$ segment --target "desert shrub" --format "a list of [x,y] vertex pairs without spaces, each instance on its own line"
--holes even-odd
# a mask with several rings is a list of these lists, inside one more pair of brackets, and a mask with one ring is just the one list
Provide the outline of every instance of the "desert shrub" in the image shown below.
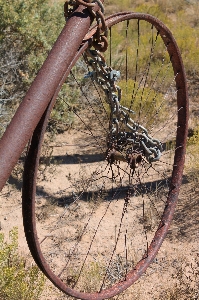
[[198,299],[198,290],[199,286],[198,282],[199,272],[199,264],[197,261],[193,264],[194,263],[185,263],[187,264],[182,263],[181,265],[177,266],[176,271],[172,276],[172,280],[176,281],[175,282],[174,286],[171,288],[166,289],[163,293],[162,292],[161,298],[171,300],[194,300]]
[[42,293],[44,288],[45,280],[44,275],[39,271],[38,267],[34,265],[30,266],[26,266],[26,260],[22,257],[19,256],[18,249],[18,233],[17,228],[13,228],[10,232],[10,241],[6,242],[3,233],[0,234],[0,263],[1,267],[0,272],[0,300],[35,300],[39,299]]
[[[168,26],[174,36],[176,40],[182,56],[185,67],[187,73],[192,74],[199,74],[199,63],[198,65],[199,57],[198,43],[199,29],[193,26],[193,17],[196,13],[197,16],[197,9],[195,10],[191,17],[189,17],[188,12],[188,6],[194,7],[195,4],[188,3],[185,1],[180,0],[175,2],[171,1],[159,1],[155,1],[158,3],[155,5],[151,5],[151,3],[142,4],[136,8],[136,11],[146,12],[151,14],[155,16]],[[194,24],[197,25],[196,21]]]
[[63,9],[58,5],[49,5],[49,1],[45,0],[41,0],[33,1],[35,0],[6,1],[0,0],[1,21],[0,22],[1,33],[0,38],[0,43],[4,42],[4,39],[8,39],[12,41],[12,46],[16,46],[24,52],[20,56],[25,57],[28,62],[28,76],[31,77],[35,74],[46,56],[46,52],[51,49],[52,46],[64,24],[64,18],[62,17]]
[[179,13],[178,18],[179,18],[179,22],[176,27],[174,33],[176,37],[177,42],[182,55],[184,65],[185,65],[186,72],[191,75],[193,74],[194,75],[199,73],[199,64],[196,62],[199,62],[199,50],[197,46],[199,42],[199,29],[197,28],[192,28],[184,21],[186,17],[184,13]]
[[1,65],[0,70],[0,121],[1,125],[0,130],[0,137],[3,133],[8,123],[9,123],[21,100],[42,64],[63,26],[64,22],[63,13],[63,9],[61,5],[56,3],[49,5],[49,0],[22,0],[6,1],[0,0],[0,61]]
[[186,4],[186,1],[182,0],[174,0],[176,1],[168,0],[155,0],[155,4],[156,2],[161,9],[163,11],[167,13],[175,13],[184,8]]
[[[47,0],[22,0],[6,1],[0,0],[0,60],[1,64],[0,71],[0,84],[1,88],[0,99],[0,137],[5,130],[25,93],[39,70],[53,44],[56,40],[65,23],[63,15],[63,4],[59,2],[55,2],[51,3]],[[58,125],[58,130],[66,130],[73,122],[73,108],[76,104],[79,95],[77,91],[72,88],[74,78],[68,78],[59,95],[52,114],[48,130],[55,132]],[[67,104],[65,100],[67,98]]]
[[176,40],[178,45],[181,52],[185,67],[187,73],[197,75],[199,72],[199,51],[198,47],[199,39],[198,17],[199,13],[198,5],[197,1],[192,1],[178,0],[174,2],[169,0],[165,1],[162,0],[148,1],[137,0],[137,1],[126,0],[121,2],[117,1],[109,0],[106,4],[114,7],[115,11],[125,11],[125,10],[151,14],[166,24],[173,34]]
[[122,94],[121,105],[125,106],[132,109],[135,113],[135,121],[139,117],[144,123],[147,128],[149,128],[151,124],[158,121],[157,117],[157,113],[160,109],[162,114],[158,114],[160,121],[165,118],[166,113],[165,108],[165,103],[163,94],[160,93],[150,88],[140,86],[138,83],[131,79],[128,79],[128,89],[124,88],[127,86],[125,79],[118,82],[118,86],[122,89]]
[[197,126],[194,130],[193,135],[188,140],[187,154],[187,158],[186,169],[189,175],[189,176],[196,178],[196,177],[199,178],[199,162],[198,158],[199,140],[199,126]]
[[58,133],[68,129],[69,128],[73,125],[75,112],[77,111],[80,102],[81,92],[82,87],[78,87],[78,84],[74,81],[78,79],[80,83],[83,79],[84,74],[82,74],[81,70],[76,72],[78,73],[80,78],[76,78],[78,77],[73,74],[74,72],[75,74],[77,66],[72,69],[72,72],[68,77],[66,81],[63,85],[61,91],[60,91],[54,108],[52,112],[49,125],[51,128],[50,130]]
[[21,69],[24,62],[21,58],[21,50],[17,51],[15,47],[14,48],[9,40],[5,40],[3,45],[0,42],[0,136],[2,135],[6,127],[9,122],[11,117],[16,109],[19,99],[23,96],[24,86],[22,79],[19,73],[20,68]]
[[[0,0],[0,137],[1,137],[14,114],[27,90],[45,59],[54,42],[55,42],[65,23],[63,12],[63,4],[59,2],[55,2],[51,3],[47,0],[22,0],[6,1]],[[52,115],[52,119],[49,124],[48,128],[53,134],[60,130],[65,130],[70,126],[73,121],[72,108],[70,111],[63,99],[67,97],[67,102],[71,105],[76,100],[75,93],[67,83],[60,93]],[[23,165],[20,161],[14,170],[12,175],[19,181],[21,181],[21,177]],[[52,139],[52,134],[48,136]],[[58,130],[55,129],[58,125]]]
[[[90,262],[92,263],[85,264],[83,269],[81,279],[78,278],[75,268],[75,266],[71,268],[71,272],[70,275],[67,276],[66,280],[68,285],[71,286],[75,284],[75,282],[78,282],[78,286],[80,286],[82,291],[86,291],[93,292],[100,288],[100,283],[102,280],[105,274],[105,269],[103,264],[100,264],[96,262]],[[68,297],[65,298],[68,299]],[[74,273],[75,275],[72,274]]]

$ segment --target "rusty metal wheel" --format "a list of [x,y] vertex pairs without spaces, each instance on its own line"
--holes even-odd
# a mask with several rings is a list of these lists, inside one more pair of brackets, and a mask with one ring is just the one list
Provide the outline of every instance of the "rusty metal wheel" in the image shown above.
[[[50,114],[54,99],[34,132],[25,165],[23,195],[23,213],[26,236],[32,255],[41,269],[58,288],[67,294],[80,299],[107,299],[125,290],[141,276],[153,261],[165,237],[172,219],[181,184],[186,144],[188,113],[188,104],[185,74],[180,54],[174,38],[165,25],[150,15],[135,13],[121,13],[107,18],[107,24],[109,28],[109,46],[104,61],[100,54],[89,50],[78,60],[67,78],[64,91],[59,95],[60,114],[55,110]],[[58,135],[49,141],[51,128],[56,117],[59,133],[67,123],[70,128],[64,133]],[[44,157],[46,149],[51,151],[49,157]]]

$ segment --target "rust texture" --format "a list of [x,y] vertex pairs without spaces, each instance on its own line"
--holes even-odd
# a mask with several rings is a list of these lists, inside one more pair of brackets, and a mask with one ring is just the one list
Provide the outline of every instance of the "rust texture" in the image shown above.
[[90,26],[92,17],[84,6],[79,6],[75,12],[71,16],[67,22],[56,42],[43,65],[22,102],[11,122],[7,128],[0,142],[0,191],[3,188],[12,170],[29,140],[31,138],[32,134],[53,96],[61,80],[69,66]]
[[[106,21],[108,28],[121,21],[131,19],[138,19],[148,21],[158,29],[164,41],[170,55],[176,77],[176,81],[178,88],[178,101],[177,105],[179,110],[177,142],[172,181],[166,207],[159,226],[147,252],[134,268],[128,273],[125,281],[120,282],[109,288],[98,293],[87,293],[79,292],[65,285],[52,271],[49,267],[41,251],[37,235],[34,212],[35,208],[36,175],[38,166],[42,141],[48,118],[60,86],[62,81],[70,68],[68,60],[66,58],[67,47],[61,46],[65,49],[61,52],[59,43],[66,42],[65,29],[61,36],[60,41],[55,47],[55,56],[51,61],[51,55],[48,61],[47,67],[42,70],[35,82],[25,99],[22,112],[20,111],[17,118],[18,122],[21,122],[17,132],[16,143],[9,146],[7,146],[10,153],[8,161],[13,154],[13,161],[4,177],[4,182],[13,165],[16,161],[36,125],[38,125],[33,135],[29,153],[26,161],[24,175],[23,200],[23,204],[24,226],[29,247],[36,262],[49,279],[63,292],[79,299],[92,300],[98,300],[107,299],[116,295],[126,289],[140,277],[155,257],[165,237],[172,219],[178,196],[181,181],[185,154],[188,118],[188,100],[185,74],[179,51],[175,41],[171,33],[164,24],[160,22],[155,18],[146,14],[132,13],[121,13],[110,16]],[[88,21],[83,22],[74,16],[78,21],[73,29],[76,30],[81,25],[81,36],[77,34],[78,38],[78,42],[73,41],[77,50],[80,39],[83,39],[90,22],[88,17]],[[20,120],[25,112],[25,106],[29,115],[23,122]],[[17,143],[21,144],[16,155],[14,157],[13,150],[14,145],[17,149]],[[95,32],[95,26],[88,33],[85,38],[91,37]],[[36,104],[32,106],[27,105],[33,98]],[[84,49],[82,48],[74,59],[73,64],[78,56]],[[43,75],[45,79],[44,83],[38,83],[38,80],[42,80]],[[57,51],[59,51],[62,58],[57,57]],[[47,100],[41,105],[41,98]],[[23,128],[23,132],[19,132],[22,128],[28,126],[28,130]],[[47,109],[45,108],[51,99],[52,100]],[[38,85],[41,85],[38,92],[36,89]],[[8,137],[3,142],[8,144]],[[63,71],[63,59],[65,65]],[[49,77],[52,78],[49,85]],[[71,42],[69,45],[71,52]],[[12,132],[14,124],[10,130]],[[73,40],[74,32],[71,38]],[[86,24],[84,28],[82,24]],[[85,43],[83,47],[87,47]],[[50,66],[54,63],[54,67]],[[53,87],[49,87],[52,83]],[[28,120],[31,116],[31,121]],[[6,163],[4,167],[6,170]]]

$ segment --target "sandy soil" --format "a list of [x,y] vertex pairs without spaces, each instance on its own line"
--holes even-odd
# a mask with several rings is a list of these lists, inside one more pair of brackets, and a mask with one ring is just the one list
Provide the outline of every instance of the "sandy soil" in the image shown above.
[[[178,287],[182,292],[182,296],[171,299],[194,299],[187,296],[183,297],[183,289],[185,289],[187,284],[197,291],[199,266],[199,221],[198,208],[199,190],[190,182],[184,179],[177,208],[175,214],[174,220],[167,236],[156,258],[141,279],[121,295],[113,299],[140,299],[144,300],[157,299],[170,299],[172,294],[179,294]],[[25,238],[22,223],[21,200],[21,185],[13,176],[1,194],[0,207],[1,211],[0,216],[0,229],[7,237],[9,232],[14,226],[18,226],[19,236],[19,252],[30,261],[32,260]],[[78,168],[72,164],[67,169],[65,164],[60,164],[53,172],[48,174],[48,179],[43,186],[43,190],[47,191],[52,194],[56,194],[57,190],[64,191],[63,175],[66,181],[67,175],[71,168]],[[47,283],[47,287],[42,299],[73,299],[60,293],[57,293],[53,287],[49,292],[50,283]],[[68,150],[67,146],[64,146],[63,142],[65,139],[64,135],[58,135],[56,142],[56,146],[62,143],[62,147],[56,147],[56,155],[63,155],[67,152],[69,156],[72,149]],[[108,240],[101,239],[98,243],[106,243],[107,247],[107,252],[109,247]],[[39,194],[37,200],[41,204],[43,200],[43,194]],[[117,219],[117,207],[111,212]],[[109,230],[110,224],[108,223],[103,225]],[[139,243],[139,235],[134,241],[134,243]],[[57,179],[52,182],[52,177]],[[102,212],[103,205],[100,209]],[[51,221],[54,219],[51,216]],[[41,228],[43,228],[42,221]]]

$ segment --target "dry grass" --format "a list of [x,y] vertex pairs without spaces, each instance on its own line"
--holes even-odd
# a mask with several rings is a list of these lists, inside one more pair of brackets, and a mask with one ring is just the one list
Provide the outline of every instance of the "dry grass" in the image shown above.
[[[195,300],[199,298],[199,272],[198,233],[198,201],[199,197],[198,184],[198,149],[199,145],[196,137],[196,142],[191,142],[188,150],[189,162],[185,171],[189,174],[189,184],[184,184],[181,190],[185,193],[180,198],[179,204],[174,221],[167,238],[160,251],[156,259],[139,281],[122,294],[111,299],[118,300],[128,300],[132,299],[143,300],[159,299],[168,300]],[[152,2],[158,4],[160,8],[168,14],[173,14],[184,6],[185,1],[180,0],[170,1],[157,0]],[[86,281],[82,282],[82,286],[87,286],[89,282],[91,290],[97,282],[100,275],[99,269],[104,266],[93,265],[88,267],[84,277]],[[45,294],[42,299],[60,300],[65,299],[75,299],[72,297],[66,296],[51,287],[50,290],[46,288]],[[40,205],[40,213],[38,217],[41,221],[47,219],[49,215],[55,208],[51,203],[43,208],[42,202]],[[198,4],[196,3],[188,12],[190,23],[197,27],[198,21]],[[127,7],[128,9],[142,4],[147,1],[131,1],[127,0],[120,3],[116,9],[114,5],[115,10],[123,10]],[[79,176],[80,180],[78,184],[71,182],[77,192],[85,185],[85,190],[89,182],[84,182],[84,170],[81,168]],[[153,225],[153,212],[149,210],[145,220],[145,225],[149,230]],[[61,245],[66,236],[61,232],[57,239],[58,244]],[[113,6],[113,1],[106,1],[108,5],[106,10],[112,12]],[[81,236],[80,232],[82,231],[81,227],[77,227],[76,236],[77,240]],[[91,195],[90,205],[95,204],[95,195]],[[114,276],[115,268],[113,263],[111,276]],[[191,16],[194,11],[193,19]],[[58,0],[64,3],[64,0]]]

